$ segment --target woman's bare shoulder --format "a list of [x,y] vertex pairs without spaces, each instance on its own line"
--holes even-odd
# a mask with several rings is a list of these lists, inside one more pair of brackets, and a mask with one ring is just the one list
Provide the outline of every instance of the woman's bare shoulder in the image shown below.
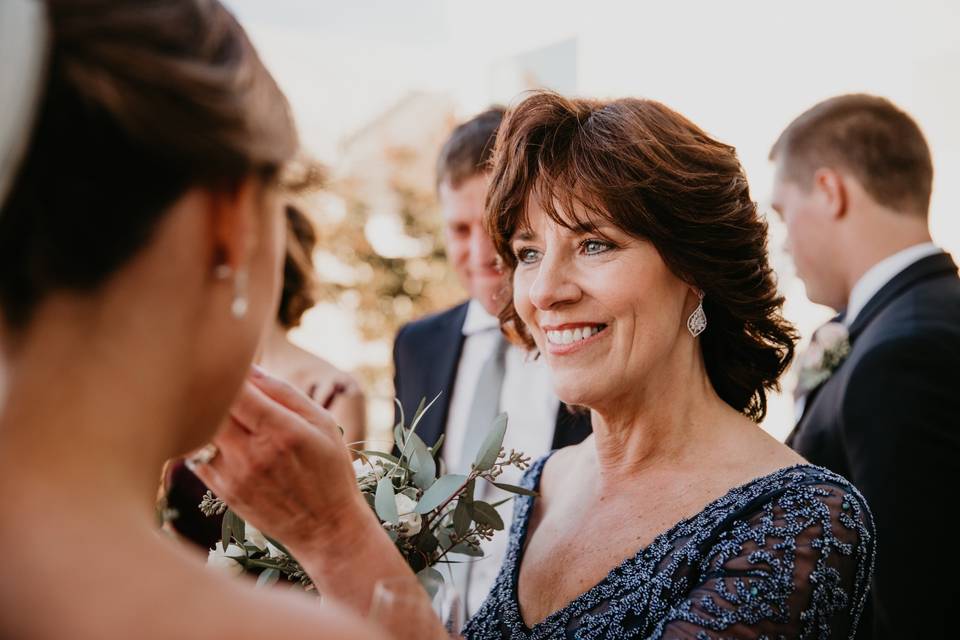
[[307,392],[312,388],[319,389],[331,388],[335,384],[343,387],[343,393],[354,396],[360,389],[359,381],[352,373],[342,370],[327,360],[299,347],[295,348],[289,352],[283,365],[284,370],[275,372],[295,386]]

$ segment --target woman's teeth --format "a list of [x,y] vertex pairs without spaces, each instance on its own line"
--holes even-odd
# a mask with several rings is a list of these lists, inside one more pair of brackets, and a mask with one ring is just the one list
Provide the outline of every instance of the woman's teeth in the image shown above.
[[551,344],[562,345],[567,345],[590,337],[596,334],[603,329],[605,325],[597,325],[595,326],[589,326],[579,327],[575,329],[556,330],[546,331],[546,337]]

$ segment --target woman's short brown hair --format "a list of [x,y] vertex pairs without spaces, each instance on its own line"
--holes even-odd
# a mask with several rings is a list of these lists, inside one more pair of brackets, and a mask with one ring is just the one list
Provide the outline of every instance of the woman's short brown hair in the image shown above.
[[[509,245],[515,232],[527,224],[527,202],[532,196],[559,225],[597,227],[601,219],[632,235],[651,241],[672,273],[705,293],[704,308],[710,324],[700,338],[707,373],[720,398],[758,423],[766,413],[766,389],[778,389],[778,379],[792,359],[796,336],[793,327],[781,316],[783,298],[779,295],[767,254],[767,226],[750,197],[747,181],[733,147],[716,141],[689,120],[656,101],[629,98],[612,101],[571,99],[549,92],[535,92],[512,109],[501,126],[495,151],[492,184],[487,201],[487,224],[500,255],[511,274],[518,262]],[[534,344],[511,302],[501,314],[502,324],[513,329],[531,349]],[[585,221],[570,219],[580,207],[587,212]]]

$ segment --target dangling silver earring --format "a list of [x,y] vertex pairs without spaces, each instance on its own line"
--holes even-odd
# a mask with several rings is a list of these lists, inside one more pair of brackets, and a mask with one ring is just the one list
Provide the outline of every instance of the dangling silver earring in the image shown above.
[[691,335],[695,338],[701,334],[707,328],[707,319],[703,307],[703,300],[705,296],[704,292],[701,290],[698,295],[700,301],[697,307],[688,318],[687,323],[687,328]]
[[224,280],[234,276],[234,295],[231,305],[231,312],[235,318],[239,319],[245,316],[248,308],[247,293],[247,271],[244,269],[240,269],[234,274],[234,270],[228,265],[222,264],[216,267],[214,274],[217,279]]
[[239,269],[236,274],[234,281],[235,288],[234,293],[234,298],[231,305],[231,311],[235,318],[239,319],[244,317],[248,309],[247,290],[248,273],[246,269]]

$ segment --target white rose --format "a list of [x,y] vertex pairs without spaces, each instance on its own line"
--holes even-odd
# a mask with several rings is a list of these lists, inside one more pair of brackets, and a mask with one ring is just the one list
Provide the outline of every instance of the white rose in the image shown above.
[[360,459],[358,458],[352,463],[356,478],[359,479],[373,472],[373,468],[368,459]]
[[208,553],[207,565],[217,570],[223,571],[233,576],[237,576],[243,573],[243,566],[235,559],[245,557],[246,554],[243,549],[234,544],[229,544],[225,551],[223,548],[222,542],[218,542],[215,548]]
[[401,537],[410,537],[419,533],[422,525],[420,515],[414,512],[417,503],[413,500],[404,494],[398,492],[395,497],[396,508],[400,518],[398,533]]
[[245,534],[246,542],[252,544],[261,550],[266,550],[268,542],[264,534],[255,527],[247,523],[245,526]]

